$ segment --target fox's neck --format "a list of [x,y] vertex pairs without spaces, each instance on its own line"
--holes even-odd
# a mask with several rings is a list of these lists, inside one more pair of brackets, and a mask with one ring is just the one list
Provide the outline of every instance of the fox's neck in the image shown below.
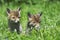
[[20,22],[18,22],[16,23],[9,20],[8,21],[8,25],[11,27],[19,27],[20,26]]

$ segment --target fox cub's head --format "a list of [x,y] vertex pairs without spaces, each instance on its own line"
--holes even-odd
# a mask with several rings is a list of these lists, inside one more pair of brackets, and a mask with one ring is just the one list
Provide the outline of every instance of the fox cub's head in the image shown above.
[[8,7],[7,9],[8,19],[11,21],[16,23],[19,22],[20,14],[21,9],[20,11],[21,8],[16,9],[18,10],[10,10]]
[[43,13],[33,15],[29,13],[28,13],[29,25],[38,27],[40,23],[40,17],[42,14]]

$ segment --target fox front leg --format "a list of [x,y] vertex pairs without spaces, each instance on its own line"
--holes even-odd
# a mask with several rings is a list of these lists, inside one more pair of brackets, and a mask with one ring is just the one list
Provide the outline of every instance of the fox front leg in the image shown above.
[[9,26],[11,27],[7,28],[13,33],[14,31],[14,27]]
[[24,31],[22,29],[21,23],[19,28],[20,32]]
[[35,28],[36,31],[39,31],[40,29],[40,25],[36,25]]
[[32,26],[28,24],[26,30],[25,34],[26,33],[30,33],[32,31],[33,27],[30,27]]
[[17,27],[16,28],[17,32],[19,35],[22,31],[22,26],[21,25]]
[[29,23],[31,22],[28,22],[27,27],[25,33],[31,33],[31,32],[34,27],[34,26]]

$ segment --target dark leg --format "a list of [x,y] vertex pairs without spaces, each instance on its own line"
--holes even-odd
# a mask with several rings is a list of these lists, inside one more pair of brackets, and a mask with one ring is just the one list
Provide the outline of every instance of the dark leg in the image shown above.
[[39,26],[34,28],[36,29],[35,30],[38,32],[39,32],[40,28]]
[[14,32],[14,28],[12,27],[10,27],[10,31],[13,32]]
[[27,26],[25,34],[26,33],[30,33],[32,31],[33,27],[29,26]]
[[32,30],[33,29],[32,25],[28,25],[31,23],[29,21],[27,25],[26,32],[24,33],[30,33]]
[[20,34],[20,32],[19,27],[16,27],[17,33]]

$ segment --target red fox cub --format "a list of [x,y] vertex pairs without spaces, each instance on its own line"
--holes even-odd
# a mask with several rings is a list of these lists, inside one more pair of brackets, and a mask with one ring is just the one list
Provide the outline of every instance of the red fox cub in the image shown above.
[[8,20],[8,25],[11,32],[14,32],[15,28],[17,32],[18,33],[22,32],[22,28],[20,24],[20,16],[21,8],[19,8],[16,10],[11,10],[8,8],[7,8]]
[[33,28],[37,29],[36,30],[37,32],[40,28],[40,17],[42,14],[43,13],[33,15],[29,13],[28,14],[28,22],[27,26],[26,33],[32,31]]

